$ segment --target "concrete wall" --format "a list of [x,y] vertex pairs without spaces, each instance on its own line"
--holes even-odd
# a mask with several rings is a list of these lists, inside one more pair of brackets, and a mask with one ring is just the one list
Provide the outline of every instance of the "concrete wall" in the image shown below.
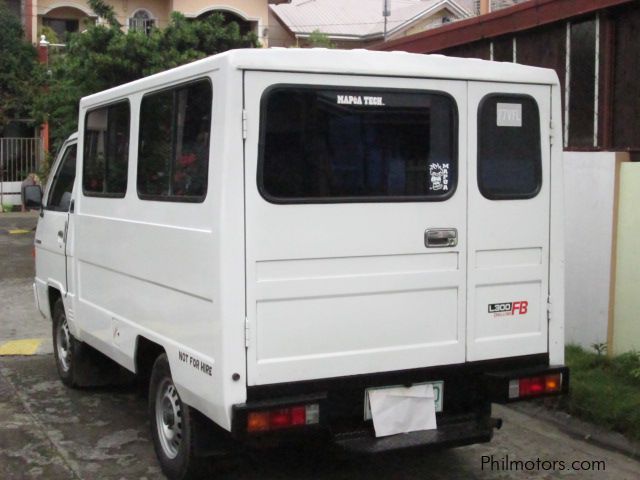
[[616,173],[619,163],[627,158],[625,155],[608,152],[564,152],[566,267],[566,308],[565,327],[566,343],[575,343],[590,349],[593,344],[601,344],[607,342],[610,315],[612,256],[615,209]]
[[268,17],[268,30],[269,46],[276,47],[291,47],[296,46],[296,39],[285,26],[284,27],[276,15],[269,8]]
[[610,345],[612,353],[617,354],[632,350],[640,350],[640,198],[640,163],[623,163],[620,173],[620,186],[617,231],[617,261],[615,289],[614,318]]

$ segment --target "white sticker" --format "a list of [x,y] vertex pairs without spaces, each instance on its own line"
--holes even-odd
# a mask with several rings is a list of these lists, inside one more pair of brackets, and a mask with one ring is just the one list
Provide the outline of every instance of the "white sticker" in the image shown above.
[[497,127],[522,127],[522,104],[502,103],[497,103]]
[[429,191],[449,191],[449,163],[432,163],[429,167]]
[[377,106],[385,106],[385,103],[383,101],[383,97],[373,96],[349,95],[337,95],[336,100],[336,104],[347,105],[354,105]]

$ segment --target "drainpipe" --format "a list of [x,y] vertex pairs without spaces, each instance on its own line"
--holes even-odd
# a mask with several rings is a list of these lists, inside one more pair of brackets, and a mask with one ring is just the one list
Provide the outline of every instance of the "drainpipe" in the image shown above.
[[[41,35],[41,38],[38,47],[38,58],[40,63],[48,67],[49,43],[46,39],[45,35]],[[49,153],[49,125],[47,120],[41,126],[41,136],[43,144],[43,149],[45,153]]]
[[4,181],[4,156],[3,149],[4,143],[0,141],[0,213],[4,213],[3,201],[4,201],[3,197],[4,195],[3,191]]
[[34,43],[33,32],[33,0],[25,0],[24,3],[23,20],[24,26],[25,36],[30,43]]

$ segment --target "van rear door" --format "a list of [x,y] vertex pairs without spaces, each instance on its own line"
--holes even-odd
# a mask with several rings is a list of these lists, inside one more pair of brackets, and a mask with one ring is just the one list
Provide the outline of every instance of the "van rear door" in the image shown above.
[[468,265],[467,360],[471,361],[547,352],[547,304],[549,279],[550,163],[550,87],[541,85],[513,85],[469,82],[469,124]]
[[457,119],[467,111],[467,83],[461,81],[387,78],[248,71],[244,73],[246,134],[245,149],[247,352],[248,385],[307,380],[465,362],[466,283],[467,125]]

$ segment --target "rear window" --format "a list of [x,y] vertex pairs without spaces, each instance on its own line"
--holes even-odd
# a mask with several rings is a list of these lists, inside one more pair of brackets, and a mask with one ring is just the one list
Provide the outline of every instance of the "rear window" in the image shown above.
[[541,150],[540,119],[538,105],[532,97],[518,95],[491,95],[484,98],[479,106],[478,117],[478,186],[482,195],[489,199],[523,199],[535,197],[541,188]]
[[443,93],[391,90],[278,86],[267,91],[262,98],[261,143],[258,182],[259,189],[264,198],[274,203],[400,201],[417,201],[444,200],[454,193],[457,181],[457,111],[454,99]]

